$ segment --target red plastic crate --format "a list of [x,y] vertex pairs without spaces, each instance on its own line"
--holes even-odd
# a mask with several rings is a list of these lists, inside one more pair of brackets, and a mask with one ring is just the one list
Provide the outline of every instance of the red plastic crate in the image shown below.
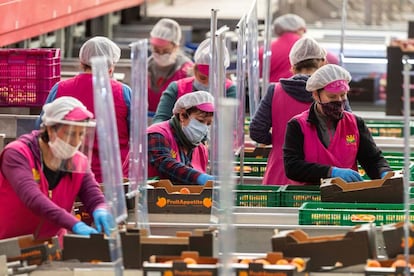
[[0,49],[0,106],[42,106],[46,99],[50,90],[54,84],[60,80],[60,49]]

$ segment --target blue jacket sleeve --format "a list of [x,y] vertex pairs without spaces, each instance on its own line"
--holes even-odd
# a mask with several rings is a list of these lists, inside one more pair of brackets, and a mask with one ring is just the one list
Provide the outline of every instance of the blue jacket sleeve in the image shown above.
[[156,123],[164,121],[169,120],[173,114],[172,113],[173,108],[177,99],[178,93],[178,88],[176,83],[175,81],[170,83],[164,92],[163,92],[158,105],[155,116],[154,115],[152,123]]
[[128,134],[130,131],[130,124],[131,106],[131,98],[132,92],[130,87],[124,84],[122,86],[122,91],[124,99],[125,102],[128,110],[127,116],[128,128]]
[[[46,104],[52,102],[56,97],[57,92],[58,88],[58,83],[56,83],[51,89],[47,98],[44,104]],[[42,123],[41,118],[43,114],[43,109],[40,114],[35,123],[35,129],[40,129],[41,121]]]
[[272,136],[270,130],[272,127],[272,105],[274,90],[275,85],[273,84],[269,86],[269,87],[267,92],[265,96],[261,101],[255,114],[252,119],[249,127],[249,131],[251,139],[258,143],[269,145],[272,144]]

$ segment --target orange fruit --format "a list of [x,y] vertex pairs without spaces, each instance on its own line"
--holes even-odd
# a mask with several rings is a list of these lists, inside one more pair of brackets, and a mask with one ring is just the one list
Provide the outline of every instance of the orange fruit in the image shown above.
[[[397,259],[399,260],[394,261],[391,266],[392,267],[406,267],[407,265],[406,261],[402,259]],[[410,266],[412,265],[408,264],[409,267],[412,267]]]
[[248,264],[254,261],[251,260],[253,259],[243,259],[239,262],[242,264]]
[[187,257],[182,260],[187,264],[197,264],[196,260],[195,259],[190,257]]
[[288,260],[282,258],[282,259],[277,260],[275,264],[278,265],[288,265],[289,264]]
[[379,261],[371,259],[368,259],[366,265],[368,267],[381,267],[381,265]]
[[270,265],[270,262],[264,259],[258,259],[254,260],[254,263],[260,263],[264,265]]
[[182,194],[190,194],[191,193],[189,189],[185,187],[181,188],[179,192]]
[[304,270],[305,266],[305,261],[304,259],[299,257],[296,257],[292,259],[291,262],[292,265],[296,266],[297,270],[300,272]]
[[[408,237],[408,247],[411,248],[413,246],[414,242],[413,238],[412,237]],[[401,245],[402,248],[406,247],[405,246],[405,238],[402,238]]]

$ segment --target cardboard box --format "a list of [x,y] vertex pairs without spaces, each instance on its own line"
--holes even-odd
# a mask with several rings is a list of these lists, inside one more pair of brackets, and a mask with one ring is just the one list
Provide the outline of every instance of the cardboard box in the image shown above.
[[267,275],[290,276],[304,275],[307,270],[307,263],[309,260],[309,258],[300,258],[296,257],[294,258],[284,257],[283,252],[268,252],[264,258],[252,259],[242,259],[237,263],[233,265],[235,269],[237,276],[252,275]]
[[[179,255],[182,251],[197,250],[201,256],[212,256],[213,252],[213,231],[202,229],[197,229],[192,232],[177,232],[175,236],[151,236],[143,229],[129,229],[120,233],[121,239],[124,267],[134,269],[141,268],[144,261],[148,261],[150,256],[157,254],[161,254]],[[64,238],[64,243],[63,260],[69,260],[76,259],[82,262],[111,262],[109,247],[109,240],[101,234],[93,234],[89,237],[75,235],[66,235]]]
[[155,271],[160,273],[155,275],[193,275],[214,276],[218,275],[218,265],[217,267],[218,260],[217,258],[209,257],[200,257],[198,252],[192,251],[185,251],[177,255],[154,255],[147,261],[143,262],[143,275],[146,276],[154,275]]
[[404,203],[404,192],[403,177],[401,173],[390,172],[382,179],[373,180],[369,181],[353,182],[348,183],[340,178],[335,178],[323,179],[320,186],[321,200],[323,202],[342,202],[365,203]]
[[53,237],[49,239],[42,239],[40,240],[36,239],[31,235],[25,235],[17,237],[14,238],[4,239],[0,241],[0,255],[5,255],[8,262],[14,262],[16,261],[23,262],[28,265],[39,265],[45,262],[53,260],[61,260],[61,249],[57,237]]
[[[160,181],[151,184],[155,189],[147,189],[148,209],[148,213],[179,213],[192,214],[197,213],[208,214],[211,212],[212,202],[212,192],[213,182],[209,181],[205,186],[197,185],[174,185],[168,180],[159,180]],[[188,189],[189,194],[179,193],[183,189]]]
[[282,252],[285,257],[306,257],[310,259],[307,265],[309,271],[318,271],[327,266],[335,266],[338,262],[344,267],[359,264],[363,264],[369,258],[376,258],[376,233],[375,226],[368,224],[355,227],[350,231],[342,235],[337,235],[310,237],[304,232],[300,230],[295,230],[283,231],[277,234],[272,237],[272,250],[276,252]]
[[[385,248],[388,258],[395,258],[399,254],[403,254],[404,252],[405,245],[404,222],[399,222],[401,223],[390,224],[382,226],[381,230],[382,232]],[[414,254],[414,227],[411,223],[410,225],[409,238],[408,243],[409,249],[410,254]]]
[[[205,257],[200,257],[197,252],[182,252],[182,255],[173,256],[155,255],[150,258],[149,262],[144,262],[143,267],[144,275],[153,275],[149,272],[158,272],[164,275],[217,275],[218,264],[219,260],[217,258]],[[248,259],[237,260],[231,265],[237,276],[258,275],[266,275],[289,276],[305,275],[306,265],[307,260],[302,258],[303,264],[299,267],[293,264],[275,265],[278,260],[283,258],[283,254],[276,252],[270,252],[264,258],[256,259],[249,259],[249,262],[243,262]],[[285,261],[292,261],[292,258],[285,258]]]
[[[400,276],[407,275],[405,269],[406,259],[404,255],[397,255],[396,258],[384,260],[374,260],[381,267],[373,267],[368,265],[372,260],[367,260],[365,268],[365,276]],[[414,275],[414,269],[412,268],[414,264],[414,256],[410,255],[409,258],[410,265],[411,267],[409,275]],[[397,260],[401,260],[398,266],[395,266]]]

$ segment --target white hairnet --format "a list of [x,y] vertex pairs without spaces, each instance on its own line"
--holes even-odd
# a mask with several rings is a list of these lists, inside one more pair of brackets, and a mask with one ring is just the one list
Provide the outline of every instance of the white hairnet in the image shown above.
[[183,110],[186,110],[192,107],[197,107],[201,110],[208,112],[213,112],[214,110],[214,98],[209,92],[203,91],[196,91],[194,92],[188,93],[180,97],[179,97],[174,106],[173,110],[173,114],[176,114]]
[[[210,55],[211,53],[210,48],[210,44],[211,42],[209,38],[200,43],[194,55],[194,60],[196,64],[203,64],[210,65]],[[226,69],[230,64],[230,58],[228,50],[226,46],[224,46],[224,65]]]
[[91,57],[98,56],[103,56],[107,58],[108,62],[108,67],[114,66],[119,60],[121,55],[121,51],[119,47],[115,43],[109,39],[105,37],[100,36],[96,36],[86,41],[82,46],[79,53],[79,56],[81,63],[91,66],[91,62],[90,61]]
[[328,84],[338,80],[344,80],[348,83],[352,80],[351,76],[349,72],[341,66],[333,64],[328,64],[321,67],[311,75],[306,84],[306,90],[311,92],[316,90],[321,89],[328,85]]
[[151,38],[157,38],[173,42],[174,44],[179,45],[180,43],[182,34],[181,29],[178,23],[174,20],[166,18],[159,20],[154,26],[150,33]]
[[276,35],[279,36],[286,32],[295,32],[301,29],[306,29],[306,24],[305,20],[301,17],[295,14],[290,14],[290,13],[278,17],[274,20],[273,25],[273,30]]
[[327,54],[326,50],[322,47],[313,39],[309,37],[303,37],[294,43],[291,49],[289,54],[289,58],[291,65],[295,65],[302,61],[310,59],[325,59]]
[[[77,121],[82,121],[93,118],[93,114],[84,106],[82,102],[75,98],[67,96],[63,96],[58,98],[51,102],[44,105],[43,108],[43,114],[41,118],[42,121],[42,125],[49,126],[54,125],[58,123],[65,123],[72,124]],[[70,114],[70,118],[64,118],[69,114]]]

